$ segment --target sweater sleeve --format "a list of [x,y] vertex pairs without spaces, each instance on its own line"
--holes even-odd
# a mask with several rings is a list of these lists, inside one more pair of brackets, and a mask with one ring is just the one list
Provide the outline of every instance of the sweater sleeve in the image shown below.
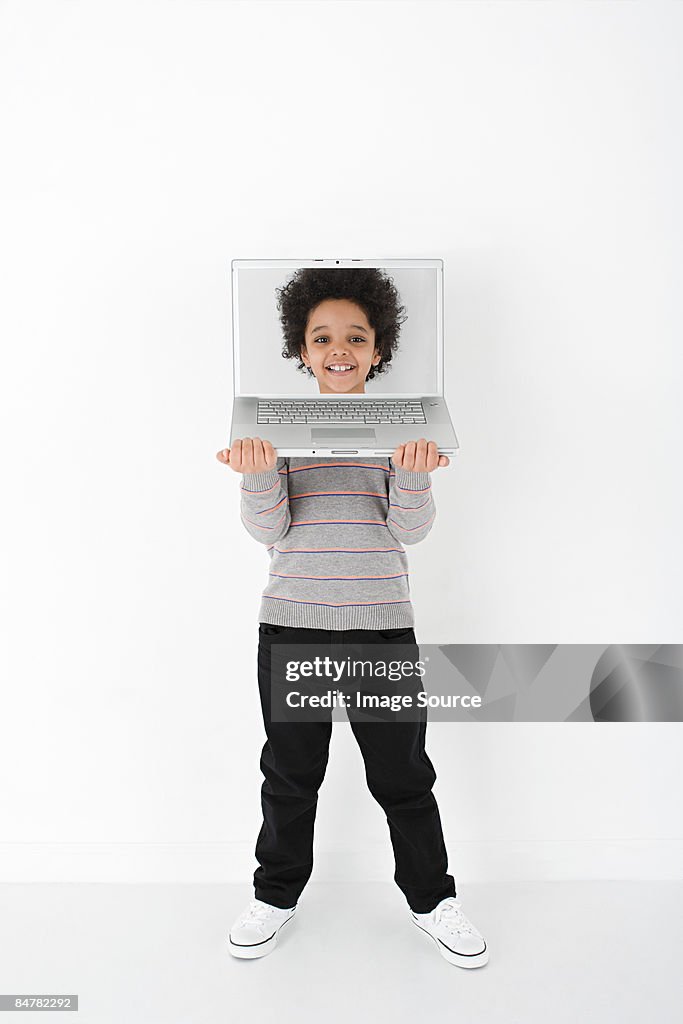
[[390,460],[389,495],[389,503],[386,523],[390,532],[395,539],[404,544],[414,544],[423,540],[430,531],[435,519],[436,510],[432,492],[430,473],[407,471],[400,467],[394,467]]
[[288,494],[288,461],[284,458],[278,458],[275,468],[259,473],[244,473],[241,488],[241,519],[248,533],[255,539],[264,544],[270,544],[282,538],[288,531],[291,521]]

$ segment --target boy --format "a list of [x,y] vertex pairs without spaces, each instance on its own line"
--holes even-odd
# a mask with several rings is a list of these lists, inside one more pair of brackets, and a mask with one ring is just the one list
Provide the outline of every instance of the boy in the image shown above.
[[[261,755],[263,824],[256,845],[255,895],[230,931],[229,949],[236,958],[257,958],[274,950],[280,929],[292,918],[313,866],[313,832],[318,792],[326,770],[332,721],[272,722],[270,712],[270,643],[415,643],[414,618],[409,592],[407,556],[402,546],[426,538],[436,515],[429,473],[450,461],[424,438],[399,445],[390,459],[354,459],[278,458],[270,442],[257,437],[234,440],[232,448],[217,453],[218,459],[242,475],[241,518],[250,535],[267,546],[271,561],[270,581],[261,598],[258,662],[259,690],[267,739]],[[386,813],[396,862],[395,881],[407,898],[413,922],[433,939],[446,961],[464,967],[480,967],[488,961],[487,943],[459,908],[453,876],[447,873],[447,857],[437,803],[431,791],[437,776],[425,750],[426,710],[420,721],[393,723],[349,722],[364,759],[369,790]],[[393,284],[376,269],[334,270],[304,269],[280,292],[286,358],[300,358],[299,368],[315,376],[321,394],[365,393],[365,382],[388,367],[396,345],[400,309]]]

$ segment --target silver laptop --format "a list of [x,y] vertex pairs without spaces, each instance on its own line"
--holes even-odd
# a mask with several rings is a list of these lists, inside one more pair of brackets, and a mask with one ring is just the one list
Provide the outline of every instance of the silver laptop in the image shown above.
[[[231,264],[233,348],[233,402],[230,438],[259,437],[272,443],[279,456],[391,456],[400,443],[421,438],[436,441],[439,453],[454,456],[460,449],[444,396],[443,259],[341,259],[279,260],[234,259]],[[310,315],[319,310],[328,316]]]

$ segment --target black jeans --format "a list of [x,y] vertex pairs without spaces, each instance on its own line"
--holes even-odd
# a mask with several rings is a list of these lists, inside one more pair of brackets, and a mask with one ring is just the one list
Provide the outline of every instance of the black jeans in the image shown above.
[[[259,628],[258,681],[267,740],[261,753],[263,823],[258,836],[255,853],[259,865],[254,874],[255,897],[278,908],[294,907],[313,869],[313,838],[318,792],[326,771],[333,721],[271,722],[271,643],[416,643],[413,629],[331,631],[261,623]],[[427,708],[419,721],[357,722],[348,719],[364,760],[368,789],[386,814],[395,860],[394,879],[415,913],[428,913],[444,898],[456,895],[455,879],[450,875],[438,806],[432,790],[437,775],[425,749]]]

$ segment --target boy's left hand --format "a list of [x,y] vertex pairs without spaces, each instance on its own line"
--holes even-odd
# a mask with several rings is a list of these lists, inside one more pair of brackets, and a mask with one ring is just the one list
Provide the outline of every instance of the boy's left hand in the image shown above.
[[395,467],[414,472],[430,472],[439,467],[445,467],[449,465],[450,461],[447,455],[439,455],[436,442],[421,438],[417,442],[412,441],[401,444],[397,447],[392,456],[392,460]]

